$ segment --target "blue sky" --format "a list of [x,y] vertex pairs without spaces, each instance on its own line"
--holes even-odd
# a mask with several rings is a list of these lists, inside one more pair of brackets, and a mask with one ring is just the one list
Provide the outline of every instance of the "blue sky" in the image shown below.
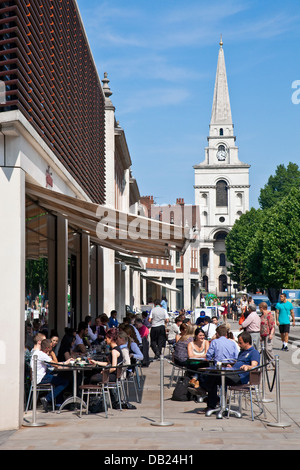
[[153,195],[158,204],[175,203],[177,197],[184,198],[187,204],[194,204],[194,165],[203,162],[210,122],[220,37],[222,32],[232,112],[240,160],[251,165],[250,174],[250,206],[257,208],[259,192],[279,164],[288,164],[290,160],[300,165],[300,105],[292,103],[292,83],[300,79],[299,45],[300,41],[300,0],[188,0],[77,0],[100,78],[107,72],[113,94],[111,98],[116,108],[116,118],[125,132],[133,164],[133,175],[137,180],[141,195]]

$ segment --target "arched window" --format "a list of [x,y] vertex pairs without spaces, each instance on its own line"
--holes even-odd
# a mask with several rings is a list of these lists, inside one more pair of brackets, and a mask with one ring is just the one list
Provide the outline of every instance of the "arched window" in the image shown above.
[[214,237],[215,240],[220,241],[224,241],[226,238],[228,234],[228,233],[223,231],[219,231],[219,233],[218,231]]
[[227,276],[225,275],[220,275],[219,278],[219,291],[222,292],[226,292],[227,290],[228,285],[227,282]]
[[216,189],[216,206],[219,207],[228,207],[228,186],[226,181],[222,180],[221,180],[217,182]]
[[226,265],[226,255],[222,253],[221,255],[220,253],[220,267],[225,267]]
[[224,135],[224,131],[223,128],[220,128],[220,132],[219,135],[222,136]]

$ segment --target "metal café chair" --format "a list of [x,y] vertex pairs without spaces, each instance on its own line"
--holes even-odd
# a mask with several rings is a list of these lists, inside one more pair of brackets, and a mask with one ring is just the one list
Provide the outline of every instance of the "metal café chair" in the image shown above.
[[133,366],[135,367],[129,366],[130,370],[131,368],[133,369],[127,372],[127,373],[122,379],[123,384],[126,384],[126,393],[125,390],[125,386],[123,386],[123,391],[125,395],[125,401],[129,401],[129,384],[133,384],[135,392],[136,397],[136,401],[139,403],[140,402],[139,398],[138,389],[140,389],[139,383],[137,377],[137,365]]
[[84,397],[87,396],[86,407],[86,414],[88,414],[89,408],[89,402],[90,396],[97,396],[102,397],[104,407],[105,417],[108,418],[107,403],[109,404],[110,408],[112,408],[112,404],[111,400],[110,391],[114,389],[117,391],[118,401],[120,409],[122,411],[122,403],[121,399],[122,387],[121,378],[122,372],[122,368],[120,365],[116,367],[116,381],[109,381],[109,368],[103,369],[102,374],[102,383],[82,385],[78,388],[82,391],[81,398],[80,413],[80,417],[82,417],[82,409],[84,401]]
[[[266,419],[266,414],[259,388],[261,379],[261,370],[254,370],[250,371],[249,378],[249,383],[244,385],[236,385],[228,386],[229,396],[228,413],[227,417],[229,417],[231,408],[231,403],[232,391],[234,394],[238,394],[239,404],[239,410],[242,415],[242,396],[244,395],[246,399],[248,394],[250,398],[251,414],[252,421],[254,421],[254,411],[253,404],[254,406],[253,395],[254,391],[256,398],[256,402],[260,412],[257,416],[258,418],[263,412]],[[245,408],[246,410],[247,402],[245,398]]]
[[[48,384],[37,384],[36,388],[37,392],[37,397],[38,399],[39,392],[51,392],[52,407],[52,411],[55,412],[55,407],[54,390],[54,386],[50,383],[46,383]],[[33,386],[32,381],[31,384],[26,407],[25,414],[27,413],[32,400]]]
[[184,376],[184,369],[181,367],[177,366],[173,363],[172,369],[170,377],[170,381],[168,387],[169,388],[171,388],[172,385],[175,378],[175,384],[178,382],[179,378]]

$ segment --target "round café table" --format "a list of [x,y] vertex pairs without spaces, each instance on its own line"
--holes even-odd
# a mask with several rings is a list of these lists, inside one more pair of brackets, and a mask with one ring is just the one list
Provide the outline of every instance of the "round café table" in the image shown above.
[[86,409],[86,405],[84,402],[83,403],[81,398],[77,396],[77,374],[82,371],[82,384],[84,380],[84,373],[85,371],[89,371],[96,368],[100,368],[97,366],[91,365],[85,364],[87,365],[68,365],[60,366],[60,367],[56,372],[68,371],[72,371],[73,373],[73,396],[70,397],[65,400],[60,407],[57,412],[57,413],[61,413],[61,412],[67,405],[72,404],[81,404],[81,402]]
[[[234,369],[226,367],[228,364],[232,364],[234,362],[230,361],[231,362],[222,362],[222,365],[218,366],[211,366],[201,370],[209,375],[221,376],[221,389],[220,402],[220,406],[214,409],[207,411],[206,416],[210,416],[216,412],[216,419],[223,419],[224,412],[228,414],[228,409],[226,405],[226,377],[231,377],[242,372],[238,369]],[[230,409],[229,413],[239,418],[243,417],[240,412],[235,410]]]

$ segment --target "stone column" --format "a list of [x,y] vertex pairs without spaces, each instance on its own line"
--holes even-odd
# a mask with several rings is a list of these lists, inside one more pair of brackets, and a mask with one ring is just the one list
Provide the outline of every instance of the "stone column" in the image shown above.
[[61,337],[63,336],[65,327],[68,325],[68,259],[68,220],[62,216],[58,215],[57,218],[57,271],[56,275],[57,289],[57,326],[58,332]]
[[115,309],[115,296],[115,283],[116,285],[115,277],[117,277],[117,273],[115,274],[117,266],[115,263],[115,253],[112,249],[103,248],[103,308],[104,312],[109,316],[111,310]]
[[[173,290],[171,290],[170,293],[170,302],[169,307],[170,311],[174,311],[176,310],[176,306],[177,292]],[[176,277],[172,278],[171,286],[174,288],[176,288]]]
[[90,236],[86,233],[82,233],[81,238],[81,320],[84,321],[85,316],[90,315]]
[[47,242],[48,246],[48,277],[49,309],[49,314],[48,323],[49,331],[57,328],[57,307],[56,284],[56,217],[48,213],[47,220],[47,234],[48,238]]
[[184,284],[184,306],[185,310],[189,310],[191,307],[191,281],[190,277],[191,265],[191,250],[190,246],[189,246],[186,251],[183,258],[183,266],[184,276],[183,280]]
[[0,256],[0,310],[1,314],[0,327],[0,416],[0,431],[9,429],[13,430],[18,429],[22,422],[23,417],[24,389],[24,336],[25,314],[25,173],[21,168],[0,167],[0,209],[1,231]]
[[215,275],[214,256],[214,249],[215,248],[211,247],[209,249],[209,279],[208,286],[209,292],[214,293],[215,293],[216,286],[215,283]]
[[103,277],[103,258],[102,247],[98,246],[93,246],[91,249],[91,311],[91,316],[94,318],[102,313],[103,313],[103,283],[102,285]]

